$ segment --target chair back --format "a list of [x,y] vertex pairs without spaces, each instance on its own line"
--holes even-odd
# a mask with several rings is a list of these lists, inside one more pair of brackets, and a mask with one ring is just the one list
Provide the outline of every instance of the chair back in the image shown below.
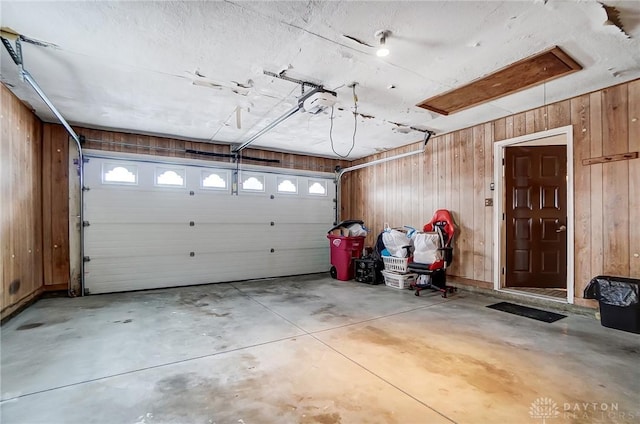
[[449,211],[445,209],[436,210],[432,218],[428,223],[424,225],[423,230],[425,232],[438,232],[438,228],[443,238],[443,243],[442,247],[451,247],[452,242],[455,234],[455,228],[453,220]]

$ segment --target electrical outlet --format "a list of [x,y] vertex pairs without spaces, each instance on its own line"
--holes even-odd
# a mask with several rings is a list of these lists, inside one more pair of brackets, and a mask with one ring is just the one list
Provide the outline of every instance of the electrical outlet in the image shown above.
[[493,199],[491,198],[485,198],[485,206],[489,207],[492,206],[493,206]]

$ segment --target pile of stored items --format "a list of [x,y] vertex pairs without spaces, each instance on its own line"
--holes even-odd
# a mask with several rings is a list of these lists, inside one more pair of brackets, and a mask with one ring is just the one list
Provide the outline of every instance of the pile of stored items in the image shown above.
[[398,289],[409,289],[416,281],[418,274],[408,272],[408,263],[413,260],[412,256],[414,249],[412,237],[416,233],[415,229],[408,227],[398,229],[394,228],[386,228],[378,237],[378,241],[376,247],[379,251],[380,257],[383,263],[384,269],[382,272],[385,284],[390,287]]
[[452,242],[455,232],[455,226],[448,210],[437,210],[431,220],[423,228],[421,232],[409,227],[398,229],[387,228],[379,235],[376,247],[384,265],[383,276],[387,286],[399,289],[413,288],[417,297],[423,288],[440,291],[443,297],[455,291],[455,287],[446,285],[446,269],[451,263],[453,256]]
[[331,266],[330,274],[333,278],[344,281],[355,279],[359,282],[371,284],[380,284],[384,278],[385,285],[398,289],[415,289],[416,296],[425,288],[440,291],[443,297],[455,291],[454,287],[446,286],[446,269],[452,261],[452,243],[456,227],[448,210],[437,210],[431,220],[423,226],[422,232],[407,226],[400,228],[386,228],[378,235],[375,247],[366,251],[363,256],[365,238],[368,232],[363,222],[358,220],[343,221],[329,230],[327,236],[330,241]]

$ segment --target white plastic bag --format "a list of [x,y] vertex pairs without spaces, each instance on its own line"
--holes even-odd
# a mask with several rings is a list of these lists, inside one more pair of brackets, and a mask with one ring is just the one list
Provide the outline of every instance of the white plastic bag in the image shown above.
[[356,223],[355,223],[348,226],[350,236],[355,237],[361,236],[366,237],[368,232],[368,229],[364,226],[360,224]]
[[431,264],[442,259],[442,251],[440,250],[441,244],[441,240],[439,234],[435,232],[417,232],[413,234],[414,256],[414,262],[424,264]]
[[388,250],[391,256],[404,258],[408,256],[408,250],[405,246],[411,246],[412,242],[410,238],[407,237],[407,234],[401,231],[393,229],[386,229],[382,234],[382,239],[386,249]]

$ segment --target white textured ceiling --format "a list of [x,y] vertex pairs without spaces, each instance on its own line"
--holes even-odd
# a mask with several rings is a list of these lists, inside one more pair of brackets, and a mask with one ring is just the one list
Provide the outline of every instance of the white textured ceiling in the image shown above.
[[[358,112],[371,117],[359,116],[352,159],[420,140],[424,134],[409,127],[448,132],[640,77],[640,1],[602,1],[617,8],[624,32],[607,22],[607,15],[601,4],[593,1],[435,1],[411,2],[393,1],[187,2],[15,2],[2,0],[0,24],[30,38],[55,45],[47,48],[23,43],[25,66],[65,117],[73,124],[194,139],[239,144],[297,104],[300,86],[264,75],[263,71],[279,72],[285,69],[288,76],[317,83],[338,93],[333,132],[335,151],[345,154],[351,146],[354,125],[351,83],[357,82]],[[583,66],[583,70],[544,85],[445,117],[416,107],[420,101],[468,82],[557,44]],[[317,114],[298,113],[255,141],[253,146],[331,157],[330,115],[328,111]],[[3,48],[1,59],[2,81],[33,107],[43,120],[54,122],[53,115],[19,76],[17,68]],[[393,32],[386,42],[391,52],[386,58],[377,58],[375,49],[355,42],[344,34],[375,46],[374,32],[383,29]]]

